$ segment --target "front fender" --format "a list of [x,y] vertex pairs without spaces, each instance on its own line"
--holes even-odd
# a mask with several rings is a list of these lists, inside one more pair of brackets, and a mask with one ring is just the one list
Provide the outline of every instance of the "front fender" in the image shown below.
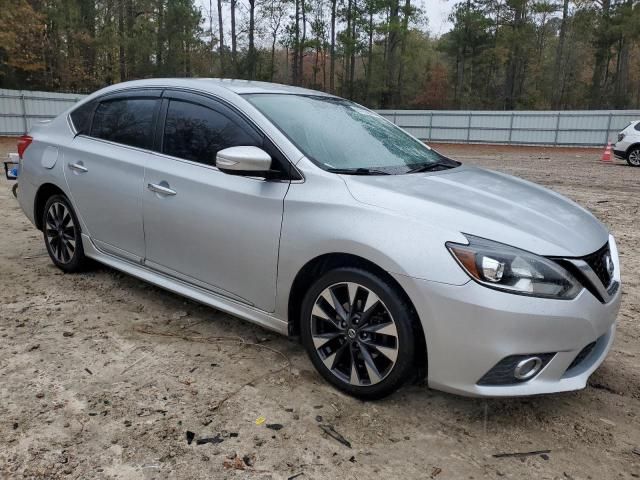
[[390,273],[454,285],[463,285],[470,280],[457,264],[444,245],[446,241],[466,242],[462,234],[427,225],[418,219],[407,217],[392,211],[358,202],[351,196],[341,178],[335,175],[314,177],[301,184],[292,184],[286,197],[281,235],[278,276],[278,316],[286,319],[289,292],[298,272],[311,260],[325,254],[338,253],[350,254],[366,259]]

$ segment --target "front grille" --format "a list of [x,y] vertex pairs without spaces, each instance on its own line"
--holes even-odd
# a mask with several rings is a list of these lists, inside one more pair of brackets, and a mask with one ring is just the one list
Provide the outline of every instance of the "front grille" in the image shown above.
[[609,244],[607,243],[599,250],[582,258],[591,268],[605,287],[608,287],[611,282],[611,277],[609,272],[606,258],[609,258],[609,262],[612,261],[610,253]]
[[593,350],[596,345],[596,342],[592,342],[583,348],[575,358],[566,371],[568,371],[579,365],[582,361],[586,359]]
[[531,379],[517,379],[514,375],[514,371],[518,363],[523,360],[535,356],[539,357],[542,361],[541,372],[556,353],[546,353],[544,354],[516,355],[509,356],[504,358],[500,361],[476,383],[479,385],[490,386],[501,386],[522,383]]

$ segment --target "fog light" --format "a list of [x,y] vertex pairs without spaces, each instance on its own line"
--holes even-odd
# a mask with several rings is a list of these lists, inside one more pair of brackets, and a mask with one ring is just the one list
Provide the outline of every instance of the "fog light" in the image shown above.
[[535,357],[530,357],[520,361],[516,366],[514,370],[514,377],[519,380],[526,380],[531,378],[537,374],[540,370],[542,366],[542,360],[537,356]]

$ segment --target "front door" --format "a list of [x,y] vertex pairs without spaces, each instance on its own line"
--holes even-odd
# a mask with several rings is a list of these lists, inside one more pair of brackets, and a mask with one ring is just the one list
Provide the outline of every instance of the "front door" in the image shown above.
[[143,207],[147,265],[207,289],[267,311],[274,311],[279,242],[284,198],[290,183],[283,181],[272,181],[225,174],[215,167],[215,156],[219,150],[233,146],[263,146],[264,138],[251,125],[229,108],[210,99],[194,95],[165,93],[161,116],[163,153],[148,163],[145,173],[143,196]]

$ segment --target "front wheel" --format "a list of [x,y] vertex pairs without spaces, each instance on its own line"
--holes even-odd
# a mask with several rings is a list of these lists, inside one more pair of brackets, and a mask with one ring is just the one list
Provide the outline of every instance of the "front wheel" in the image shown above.
[[46,248],[53,263],[62,270],[69,273],[83,270],[89,261],[84,254],[79,223],[70,203],[64,195],[54,195],[47,200],[43,212],[42,227]]
[[640,147],[634,147],[629,153],[627,156],[627,163],[631,166],[636,167],[640,167]]
[[364,399],[377,399],[388,395],[401,386],[412,373],[416,342],[414,330],[416,320],[411,307],[395,286],[371,272],[357,268],[337,268],[322,275],[310,288],[305,296],[302,306],[301,331],[302,341],[312,362],[321,375],[333,385],[351,395]]

